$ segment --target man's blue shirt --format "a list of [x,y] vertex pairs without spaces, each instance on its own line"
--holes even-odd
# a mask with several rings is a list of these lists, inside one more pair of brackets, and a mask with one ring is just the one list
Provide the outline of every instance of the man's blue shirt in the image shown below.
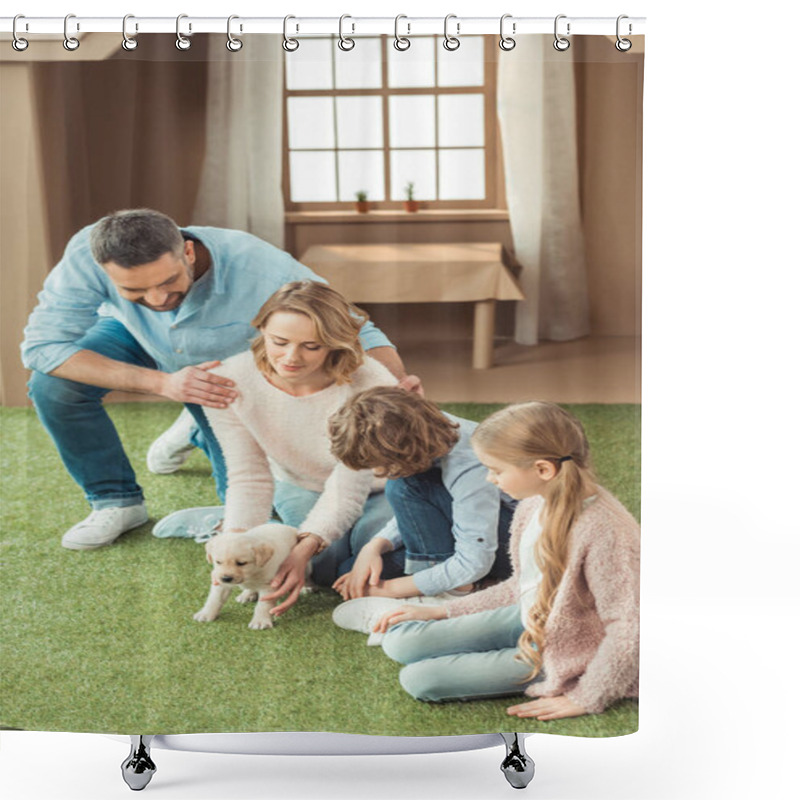
[[[86,226],[70,240],[60,261],[48,276],[38,297],[38,304],[29,317],[21,347],[23,364],[30,369],[47,374],[82,349],[77,343],[101,316],[111,316],[122,322],[162,371],[171,373],[187,366],[213,360],[222,360],[245,350],[256,333],[250,323],[267,298],[287,282],[307,279],[325,281],[285,252],[246,232],[209,227],[192,226],[181,229],[185,237],[199,241],[210,253],[211,267],[192,286],[176,312],[157,312],[122,298],[106,273],[91,255],[89,236],[92,226]],[[371,321],[362,327],[361,339],[365,350],[392,344]]]

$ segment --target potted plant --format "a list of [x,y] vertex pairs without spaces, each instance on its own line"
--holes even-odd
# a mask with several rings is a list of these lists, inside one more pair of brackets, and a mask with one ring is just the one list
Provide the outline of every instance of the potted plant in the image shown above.
[[405,187],[406,200],[404,202],[404,207],[406,212],[417,212],[419,209],[419,201],[414,199],[414,182],[408,182]]
[[369,208],[369,204],[367,199],[368,195],[364,190],[356,192],[356,201],[355,205],[358,213],[364,213],[368,212]]

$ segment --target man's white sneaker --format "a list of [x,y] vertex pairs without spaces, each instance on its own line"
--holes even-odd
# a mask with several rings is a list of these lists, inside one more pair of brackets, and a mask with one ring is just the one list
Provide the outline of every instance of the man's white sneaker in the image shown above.
[[348,630],[352,630],[371,635],[374,627],[383,615],[401,606],[409,604],[430,605],[441,605],[441,600],[429,597],[419,596],[406,598],[370,597],[356,598],[345,602],[337,606],[332,613],[333,622],[338,626]]
[[61,539],[63,547],[74,550],[89,550],[99,548],[111,544],[122,534],[145,523],[149,517],[144,502],[136,505],[121,507],[109,507],[95,510],[86,518],[68,530]]
[[148,469],[154,474],[170,474],[176,472],[190,456],[195,446],[189,441],[195,424],[190,413],[184,408],[173,424],[152,443],[147,454],[146,461]]

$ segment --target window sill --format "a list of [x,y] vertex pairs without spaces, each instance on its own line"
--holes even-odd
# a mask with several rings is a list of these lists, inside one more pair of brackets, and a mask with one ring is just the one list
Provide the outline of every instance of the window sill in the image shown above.
[[331,211],[308,211],[286,212],[285,221],[291,224],[355,223],[359,224],[380,223],[420,223],[446,222],[509,221],[508,211],[504,209],[448,209],[442,210],[422,209],[416,212],[411,212],[388,210],[375,210],[364,213],[343,210]]

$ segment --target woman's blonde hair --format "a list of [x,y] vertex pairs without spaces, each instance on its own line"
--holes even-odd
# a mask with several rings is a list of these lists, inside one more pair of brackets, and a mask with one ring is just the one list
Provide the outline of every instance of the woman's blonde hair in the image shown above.
[[536,598],[528,613],[524,631],[519,640],[520,655],[533,669],[528,681],[541,671],[545,646],[545,626],[568,560],[571,529],[581,512],[585,498],[596,490],[588,442],[582,425],[575,417],[554,403],[544,402],[531,402],[509,406],[493,414],[477,427],[471,442],[489,455],[520,468],[532,468],[537,461],[546,460],[554,463],[556,474],[549,483],[542,518],[542,530],[535,545],[533,555],[542,575]]
[[[287,283],[273,294],[263,305],[251,323],[261,333],[271,315],[277,312],[288,312],[306,315],[314,324],[318,341],[330,349],[323,366],[328,375],[338,384],[350,382],[352,374],[364,363],[364,352],[359,336],[362,325],[369,319],[368,314],[349,302],[338,292],[325,284],[309,280]],[[251,341],[251,349],[257,368],[267,375],[272,375],[274,371],[268,360],[263,335]]]
[[358,393],[342,405],[329,419],[329,431],[332,455],[351,469],[375,469],[380,476],[390,478],[408,477],[431,468],[435,460],[449,453],[459,438],[458,424],[447,418],[435,404],[419,395],[397,387],[375,387]]

